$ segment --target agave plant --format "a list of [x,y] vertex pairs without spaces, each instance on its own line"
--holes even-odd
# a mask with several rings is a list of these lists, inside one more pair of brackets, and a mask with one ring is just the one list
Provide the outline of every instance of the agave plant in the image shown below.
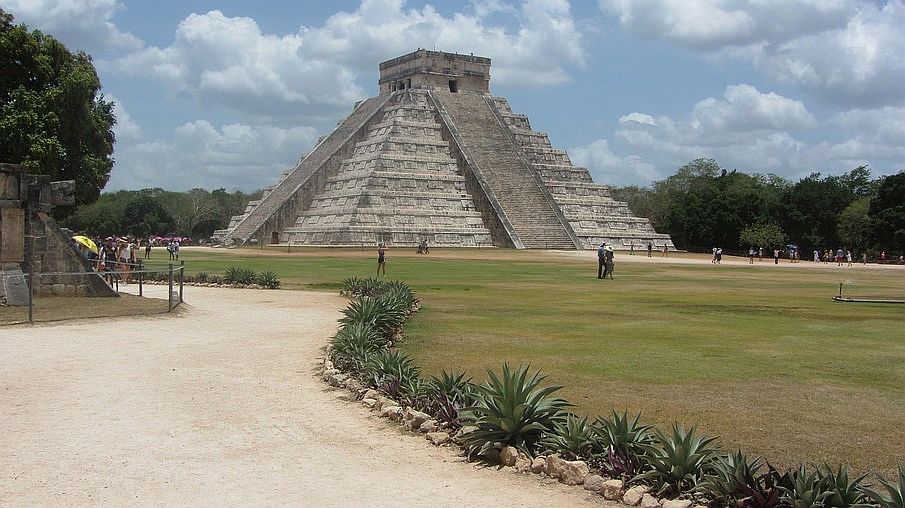
[[817,468],[810,471],[806,465],[801,465],[798,469],[791,472],[791,485],[779,487],[782,492],[781,499],[782,503],[793,508],[802,508],[823,507],[824,499],[830,495],[826,478],[822,476]]
[[509,445],[513,446],[532,456],[543,433],[552,431],[556,424],[563,419],[563,411],[571,405],[564,400],[550,396],[562,386],[539,387],[545,377],[538,372],[528,377],[528,366],[521,366],[513,371],[504,363],[501,377],[489,369],[486,384],[476,387],[476,404],[462,411],[463,421],[477,427],[476,431],[466,434],[464,442],[468,455],[484,454],[493,447]]
[[385,338],[390,338],[397,328],[401,326],[405,318],[399,308],[384,300],[370,297],[354,298],[342,312],[343,316],[339,321],[344,326],[358,322],[372,327],[374,331]]
[[381,349],[384,342],[382,338],[377,335],[371,327],[364,323],[357,322],[344,326],[332,339],[331,361],[341,370],[354,373],[359,373],[363,371],[371,355]]
[[687,431],[678,424],[673,424],[671,435],[668,436],[657,430],[655,434],[656,438],[654,443],[640,445],[644,452],[644,459],[651,469],[635,477],[632,481],[650,481],[657,489],[658,495],[666,493],[680,494],[694,488],[702,478],[706,467],[718,452],[718,447],[712,445],[714,438],[696,432],[696,428],[692,427]]
[[714,500],[719,505],[740,508],[773,508],[780,504],[780,490],[777,486],[782,483],[782,476],[769,464],[766,472],[760,473],[765,461],[760,457],[748,458],[740,451],[726,455],[718,456],[711,464],[704,479],[699,483],[695,490]]
[[279,278],[275,272],[271,271],[264,271],[257,275],[256,279],[256,283],[260,286],[267,289],[278,289],[280,286],[280,282]]
[[900,465],[898,469],[899,476],[897,485],[882,478],[879,481],[887,492],[888,496],[885,495],[876,490],[869,488],[864,488],[864,493],[873,501],[882,508],[905,508],[905,465]]
[[545,434],[540,442],[541,447],[549,451],[560,454],[569,460],[575,460],[590,457],[595,446],[593,430],[587,421],[587,417],[580,418],[570,412],[564,420],[555,423],[552,431]]
[[470,382],[471,378],[465,379],[465,372],[449,373],[443,369],[439,376],[432,376],[429,384],[430,388],[430,408],[439,420],[447,424],[454,429],[461,427],[460,412],[466,407],[472,404],[474,400],[474,385]]
[[364,367],[365,375],[365,382],[374,388],[381,390],[392,398],[397,399],[406,395],[406,391],[411,385],[411,380],[420,376],[420,369],[414,364],[413,360],[404,354],[396,351],[381,350],[371,355]]
[[635,476],[640,472],[644,450],[643,445],[653,443],[652,426],[639,423],[640,413],[630,418],[625,410],[621,415],[614,410],[608,417],[598,417],[592,426],[596,446],[601,452],[596,455],[593,460],[609,475],[627,480]]
[[430,396],[431,392],[429,383],[417,375],[415,376],[409,376],[403,379],[400,388],[399,398],[403,405],[422,411],[430,410],[431,397]]
[[865,494],[862,482],[867,475],[863,475],[850,480],[847,466],[841,465],[835,471],[828,465],[824,465],[824,469],[818,468],[818,473],[822,476],[826,492],[823,502],[824,508],[867,508],[871,506],[870,500]]

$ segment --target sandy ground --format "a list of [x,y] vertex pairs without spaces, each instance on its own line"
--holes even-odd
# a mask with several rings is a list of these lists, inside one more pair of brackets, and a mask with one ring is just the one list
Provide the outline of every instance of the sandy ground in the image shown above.
[[186,299],[191,305],[178,315],[1,328],[0,337],[0,505],[123,504],[194,505],[411,506],[418,504],[437,506],[601,506],[605,503],[581,490],[506,471],[498,472],[464,462],[452,448],[434,448],[421,437],[403,433],[321,382],[313,373],[322,347],[333,332],[344,300],[328,294],[292,291],[264,291],[186,287]]

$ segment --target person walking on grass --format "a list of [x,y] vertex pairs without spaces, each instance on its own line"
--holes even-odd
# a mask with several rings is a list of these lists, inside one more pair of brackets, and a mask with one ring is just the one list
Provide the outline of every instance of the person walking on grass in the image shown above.
[[606,246],[605,242],[600,244],[597,250],[598,262],[598,279],[603,279],[604,277],[605,260]]
[[149,236],[146,241],[144,259],[150,259],[152,244],[151,238]]
[[652,242],[648,242],[647,247],[648,257],[651,258],[652,256],[652,251],[653,247]]
[[607,278],[608,275],[610,279],[613,279],[614,265],[614,250],[612,246],[606,246],[605,248],[604,271],[603,278]]
[[386,245],[381,242],[378,246],[378,257],[377,276],[381,276],[381,271],[385,277],[386,250]]

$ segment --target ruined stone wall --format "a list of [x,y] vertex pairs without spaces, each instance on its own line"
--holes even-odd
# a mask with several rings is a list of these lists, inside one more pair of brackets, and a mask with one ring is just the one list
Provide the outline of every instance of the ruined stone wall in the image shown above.
[[490,76],[490,58],[426,50],[421,49],[380,64],[380,76],[379,81],[380,95],[410,88],[433,88],[447,90],[449,86],[449,80],[455,80],[458,91],[488,93]]

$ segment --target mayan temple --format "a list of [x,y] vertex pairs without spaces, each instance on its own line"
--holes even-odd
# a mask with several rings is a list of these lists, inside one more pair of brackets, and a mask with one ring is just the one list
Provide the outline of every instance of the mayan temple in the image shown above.
[[250,242],[301,245],[348,246],[372,245],[413,246],[424,240],[432,246],[503,247],[546,249],[591,249],[603,242],[620,249],[640,248],[651,242],[657,249],[674,248],[668,235],[656,233],[648,220],[634,216],[625,203],[613,200],[608,187],[594,183],[587,169],[573,166],[566,152],[553,147],[545,133],[534,131],[525,115],[513,113],[505,98],[490,96],[490,59],[421,49],[380,64],[379,95],[360,102],[342,122],[257,200],[250,202],[242,215],[233,217],[227,229],[216,231],[214,241],[232,247]]

